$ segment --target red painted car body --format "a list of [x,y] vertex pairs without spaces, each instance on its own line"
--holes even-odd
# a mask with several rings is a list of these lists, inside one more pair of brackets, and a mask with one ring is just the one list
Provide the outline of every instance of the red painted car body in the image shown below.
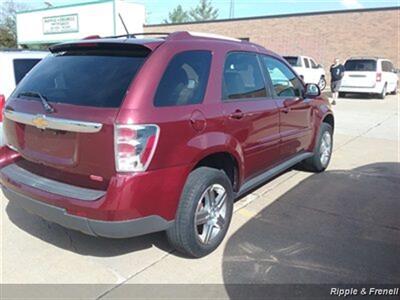
[[[328,102],[322,97],[308,99],[296,98],[278,99],[268,98],[221,102],[222,74],[227,53],[240,51],[267,55],[287,63],[279,56],[253,43],[193,36],[185,32],[173,33],[165,39],[153,40],[127,39],[126,43],[149,49],[149,55],[131,83],[120,108],[99,108],[57,103],[52,103],[56,112],[51,114],[52,118],[102,123],[101,131],[95,133],[55,132],[38,128],[9,119],[5,113],[4,128],[9,148],[3,148],[0,160],[2,168],[13,164],[38,176],[73,186],[103,191],[103,195],[95,201],[84,201],[65,196],[61,196],[14,179],[7,172],[0,172],[1,182],[4,188],[38,201],[63,209],[66,214],[98,221],[114,222],[132,220],[156,216],[170,223],[174,220],[180,196],[189,173],[203,160],[211,155],[219,154],[230,155],[236,168],[234,190],[238,192],[244,183],[300,152],[313,150],[320,124],[327,118],[333,118]],[[212,52],[212,58],[208,82],[203,102],[198,104],[166,107],[155,107],[153,101],[158,85],[171,59],[179,52],[204,49]],[[114,124],[156,124],[159,128],[159,139],[149,166],[144,172],[121,173],[115,170]],[[22,113],[33,116],[44,113],[42,103],[13,96],[6,102],[6,111]],[[71,46],[90,43],[94,47],[106,42],[121,43],[119,39],[103,40],[73,42]],[[143,230],[143,233],[165,229],[161,228]],[[95,233],[99,235],[112,236],[111,234]]]

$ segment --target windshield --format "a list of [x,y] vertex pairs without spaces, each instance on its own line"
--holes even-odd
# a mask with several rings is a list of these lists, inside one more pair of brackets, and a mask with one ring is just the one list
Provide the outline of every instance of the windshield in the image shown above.
[[284,57],[287,62],[292,66],[295,67],[299,67],[301,66],[301,62],[299,58],[300,57],[294,56],[286,56]]
[[376,67],[377,65],[376,60],[369,59],[371,60],[363,59],[354,59],[346,61],[345,66],[345,70],[348,71],[376,71]]
[[107,107],[119,107],[132,80],[145,60],[145,57],[129,56],[119,56],[117,51],[109,52],[64,52],[60,54],[54,54],[44,59],[37,65],[32,70],[21,82],[13,94],[15,98],[21,93],[28,91],[39,93],[50,102],[71,104],[84,106]]

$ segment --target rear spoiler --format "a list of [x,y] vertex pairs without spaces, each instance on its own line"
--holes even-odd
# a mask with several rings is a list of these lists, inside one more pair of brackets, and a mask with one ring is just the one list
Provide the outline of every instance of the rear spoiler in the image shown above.
[[130,43],[114,42],[108,42],[97,40],[80,40],[80,41],[68,43],[57,44],[49,47],[50,52],[52,53],[67,52],[71,51],[75,52],[84,51],[94,51],[99,52],[103,51],[120,52],[125,53],[130,55],[141,56],[146,56],[153,50],[150,48],[143,44]]

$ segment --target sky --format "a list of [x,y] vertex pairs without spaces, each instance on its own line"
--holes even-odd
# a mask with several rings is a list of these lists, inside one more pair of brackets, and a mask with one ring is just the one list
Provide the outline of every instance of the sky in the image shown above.
[[[234,4],[234,18],[246,17],[270,15],[296,13],[335,10],[339,10],[363,8],[388,7],[389,6],[400,6],[400,0],[296,0],[233,0]],[[199,0],[187,0],[183,1],[175,0],[125,0],[145,4],[147,15],[147,24],[153,24],[162,23],[164,19],[168,17],[168,13],[180,3],[184,9],[189,9],[196,6]],[[33,7],[44,7],[44,1],[50,2],[54,6],[58,6],[86,2],[93,2],[94,0],[81,1],[77,0],[27,0],[23,1],[17,0],[17,2],[23,2]],[[219,10],[219,19],[229,18],[230,4],[232,0],[212,0],[213,6]]]

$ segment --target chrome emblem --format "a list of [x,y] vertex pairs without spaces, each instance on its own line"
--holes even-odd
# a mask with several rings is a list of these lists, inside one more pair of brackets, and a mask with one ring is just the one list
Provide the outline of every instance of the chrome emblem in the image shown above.
[[32,119],[32,124],[36,127],[40,129],[46,129],[49,123],[46,119],[46,117],[44,116],[36,116],[36,117]]

